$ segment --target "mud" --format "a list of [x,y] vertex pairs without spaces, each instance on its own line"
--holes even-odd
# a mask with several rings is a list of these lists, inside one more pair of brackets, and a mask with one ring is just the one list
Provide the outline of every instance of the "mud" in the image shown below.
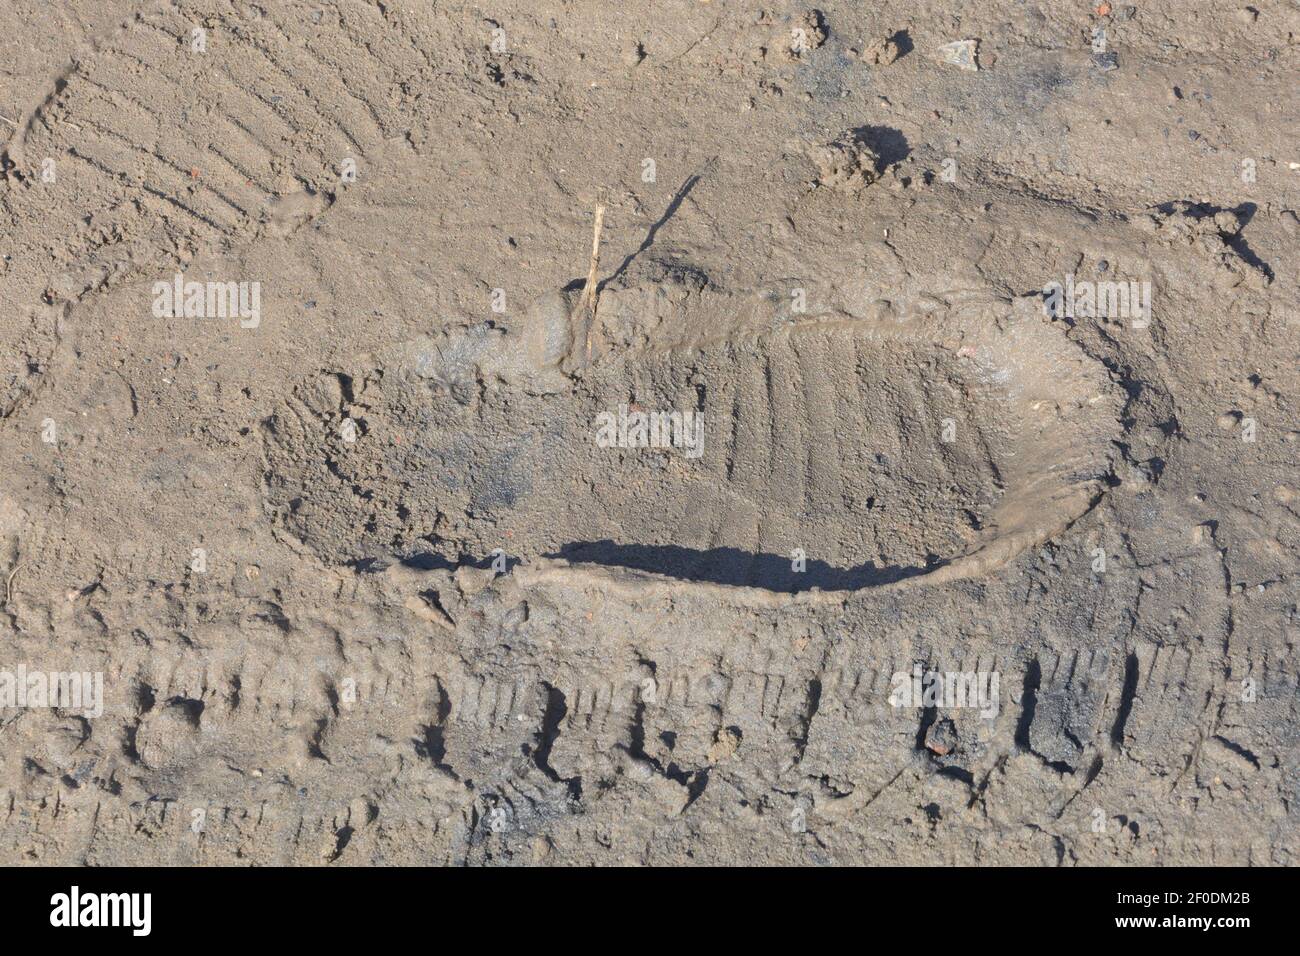
[[[25,864],[744,863],[1294,864],[1297,851],[1297,385],[1297,14],[1290,4],[1027,5],[682,3],[671,15],[637,5],[290,3],[9,3],[4,45],[0,425],[0,861]],[[76,702],[54,690],[73,673],[96,677]],[[584,287],[599,206],[598,285]]]

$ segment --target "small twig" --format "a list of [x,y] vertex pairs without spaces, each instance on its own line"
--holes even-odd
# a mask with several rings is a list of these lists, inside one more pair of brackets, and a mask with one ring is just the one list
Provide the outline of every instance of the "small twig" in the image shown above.
[[0,119],[7,123],[8,123],[16,129],[18,128],[18,124],[14,121],[10,119],[2,114],[0,114]]
[[12,570],[7,579],[6,586],[6,598],[5,603],[7,607],[12,602],[12,583],[19,570],[23,566],[23,562],[19,561]]
[[597,277],[599,261],[599,251],[605,210],[604,191],[598,193],[594,217],[592,248],[589,270],[585,285],[572,317],[575,321],[581,316],[585,318],[585,346],[586,358],[590,362],[592,347],[591,337],[597,306]]

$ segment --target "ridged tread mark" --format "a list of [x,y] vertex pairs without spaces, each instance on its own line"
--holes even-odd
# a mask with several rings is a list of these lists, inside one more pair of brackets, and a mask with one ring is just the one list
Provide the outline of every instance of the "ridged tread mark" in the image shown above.
[[[1190,669],[1192,660],[1191,654],[1184,648],[1176,647],[1156,646],[1150,650],[1149,656],[1145,664],[1141,686],[1145,689],[1159,689],[1162,697],[1172,687],[1180,697]],[[1142,657],[1142,648],[1137,651],[1140,661]]]
[[725,485],[727,477],[734,466],[731,460],[734,450],[733,440],[727,434],[734,429],[734,414],[735,400],[729,375],[718,378],[709,374],[704,408],[706,453],[699,461],[713,479],[720,485]]
[[[799,402],[802,386],[798,379],[798,365],[786,337],[775,337],[765,359],[764,372],[768,390],[769,428],[771,455],[767,481],[771,494],[802,500],[806,478],[804,471],[802,408]],[[777,510],[765,514],[764,533],[760,534],[759,548],[765,553],[776,553],[799,538],[800,524],[797,518]]]
[[714,548],[720,543],[722,530],[726,519],[725,502],[719,502],[717,507],[711,509],[707,533],[703,539],[702,550],[708,550]]
[[[209,53],[194,54],[196,67],[206,67],[195,79],[206,79],[214,86],[214,92],[220,94],[223,88],[246,100],[244,110],[249,116],[260,115],[268,127],[280,126],[281,130],[277,134],[282,141],[295,145],[298,149],[311,149],[311,144],[305,141],[302,128],[274,103],[255,89],[246,88],[244,83],[227,69],[222,58],[209,47]],[[157,34],[174,49],[180,46],[182,38],[155,24],[145,21],[140,21],[143,27]],[[331,165],[326,156],[313,149],[327,169]],[[151,73],[151,77],[166,68],[160,64]]]
[[771,469],[766,466],[770,460],[771,450],[769,441],[771,410],[767,402],[768,391],[763,381],[761,365],[751,353],[740,363],[732,364],[728,371],[736,379],[736,395],[738,419],[735,432],[735,464],[731,476],[732,480],[751,495],[765,491],[765,478]]
[[999,465],[997,456],[993,452],[988,432],[981,429],[975,429],[974,433],[977,437],[981,454],[981,461],[988,469],[999,492],[1006,487],[1006,481],[1002,469]]
[[[31,155],[69,155],[78,166],[103,176],[112,190],[133,192],[180,214],[208,236],[224,237],[261,216],[289,179],[276,164],[292,145],[294,157],[313,156],[321,165],[288,171],[298,183],[334,182],[336,163],[317,148],[318,141],[339,154],[363,157],[370,142],[381,143],[384,135],[378,111],[337,79],[333,70],[321,70],[320,90],[339,96],[357,133],[332,117],[315,92],[294,82],[278,105],[231,73],[216,50],[192,54],[187,47],[192,26],[170,11],[139,16],[77,65],[28,125],[28,132],[48,142],[32,146]],[[256,35],[240,30],[210,31],[209,41],[226,42],[225,54],[248,54],[257,47],[255,75],[295,80],[289,66],[319,60],[312,53],[292,44],[279,24],[267,24],[265,48]],[[91,197],[103,188],[92,179],[73,178]],[[152,85],[150,102],[132,94],[146,78]],[[202,133],[190,135],[186,126],[189,113]],[[285,50],[278,51],[271,25],[285,41]],[[196,97],[195,85],[211,89],[207,99]]]
[[241,164],[242,160],[238,160],[230,155],[221,147],[214,143],[209,143],[206,148],[210,154],[214,155],[220,160],[232,171],[241,178],[245,185],[258,190],[261,194],[261,200],[262,204],[269,202],[275,194],[274,187],[261,179],[258,175]]
[[381,11],[370,4],[358,3],[345,6],[339,5],[335,10],[340,35],[351,42],[353,46],[390,70],[395,77],[413,76],[429,66],[427,56],[412,57],[395,39],[394,33],[404,34],[399,25],[395,27]]
[[[218,223],[214,222],[179,200],[153,187],[140,184],[139,188],[148,194],[177,209],[220,238],[228,235]],[[74,147],[69,147],[66,154],[96,170],[103,175],[115,181],[121,180],[121,174],[89,156],[80,152]]]
[[809,407],[807,414],[825,420],[833,439],[835,468],[833,488],[815,487],[814,491],[822,501],[832,500],[841,504],[848,503],[852,482],[845,477],[851,472],[853,459],[866,447],[870,424],[864,393],[860,390],[856,369],[845,357],[854,355],[855,337],[842,329],[834,329],[819,338],[816,374],[824,386],[828,404],[819,409]]
[[92,61],[106,52],[132,59],[150,72],[176,72],[169,66],[158,61],[170,52],[180,53],[181,43],[179,36],[169,35],[160,44],[159,39],[160,28],[156,19],[165,13],[164,8],[155,6],[152,10],[140,10],[128,21],[97,43],[87,57],[79,61],[79,65]]
[[[228,224],[228,228],[233,231],[242,221],[252,218],[252,212],[200,178],[193,177],[189,170],[155,150],[150,150],[138,145],[120,134],[85,117],[80,117],[83,128],[87,128],[120,145],[119,149],[125,154],[136,156],[148,166],[161,166],[166,168],[161,174],[153,173],[159,181],[174,179],[182,185],[176,191],[178,195],[185,194],[192,200],[197,199],[196,189],[210,194],[235,213],[235,221]],[[205,211],[215,221],[222,221],[223,216],[209,208]]]
[[804,384],[805,407],[808,413],[805,419],[810,425],[807,447],[808,463],[806,473],[808,477],[805,512],[816,512],[820,504],[827,500],[842,501],[845,489],[840,464],[842,457],[839,438],[833,424],[836,405],[833,384],[828,385],[827,375],[829,363],[825,336],[806,335],[791,339],[791,345],[800,364],[800,376]]
[[[390,62],[377,55],[367,44],[360,42],[352,32],[344,27],[339,27],[338,35],[347,40],[359,55],[372,66],[377,66],[389,74],[389,85],[398,85],[403,82],[403,77],[412,74],[404,74]],[[357,70],[353,67],[338,61],[334,68],[341,72],[346,69]],[[321,56],[321,54],[312,49],[313,55]],[[368,74],[363,71],[363,76],[368,78]]]
[[378,14],[384,26],[388,27],[389,31],[380,34],[387,40],[395,34],[406,39],[409,46],[417,55],[422,67],[431,71],[436,71],[436,65],[427,52],[419,43],[416,38],[405,29],[400,19],[394,16],[391,11],[389,5],[378,0],[370,0],[370,5]]
[[[857,405],[859,414],[854,424],[859,433],[870,438],[870,446],[862,463],[864,467],[873,469],[879,465],[882,457],[892,463],[901,461],[903,454],[899,434],[896,430],[876,427],[864,403],[859,401]],[[855,337],[853,354],[857,388],[860,394],[869,394],[878,391],[896,401],[889,391],[890,382],[881,383],[876,372],[880,362],[879,346],[865,339]]]
[[[294,143],[298,137],[295,130],[273,111],[253,106],[259,102],[232,80],[228,85],[221,81],[216,72],[210,71],[201,75],[213,86],[214,101],[205,105],[213,106],[216,101],[242,97],[247,101],[243,111],[250,120],[255,113],[271,116],[273,122],[260,124],[265,130],[260,135],[239,118],[240,109],[222,108],[219,102],[204,114],[205,121],[215,119],[218,126],[226,126],[225,133],[237,132],[239,138],[246,138],[252,146],[253,160],[261,159],[267,173],[272,172],[271,160],[283,150],[283,142]],[[167,117],[154,108],[135,98],[129,91],[137,85],[139,78],[128,72],[115,71],[111,56],[98,56],[82,66],[77,76],[77,82],[87,82],[108,94],[115,94],[155,118],[160,130],[175,129],[176,119]],[[164,67],[151,68],[148,75],[155,86],[161,81],[167,94],[166,103],[179,109],[193,98],[193,93],[167,78]],[[229,97],[229,90],[234,90],[235,96]],[[229,78],[229,74],[222,70],[221,75]]]
[[[1188,646],[1162,646],[1142,641],[1132,650],[1125,671],[1125,682],[1121,706],[1127,704],[1122,727],[1117,719],[1111,741],[1117,744],[1130,742],[1135,750],[1163,759],[1172,754],[1180,744],[1187,741],[1186,732],[1194,731],[1199,735],[1190,759],[1194,758],[1209,731],[1203,727],[1186,724],[1174,726],[1154,717],[1169,708],[1181,709],[1201,708],[1204,714],[1214,704],[1218,691],[1205,683],[1203,674],[1193,675],[1194,654]],[[1185,773],[1190,762],[1179,774]]]
[[[725,441],[725,459],[726,463],[725,478],[729,487],[732,483],[739,453],[739,430],[741,421],[742,395],[740,382],[726,376],[727,394],[730,398],[730,413],[728,417],[729,433]],[[727,358],[730,364],[734,359],[734,347],[729,344]]]
[[[105,168],[114,170],[118,179],[160,195],[167,195],[197,212],[210,225],[226,234],[232,234],[247,214],[238,207],[233,207],[236,215],[232,221],[229,214],[215,207],[207,198],[190,188],[197,184],[185,171],[166,160],[123,139],[123,146],[117,146],[103,138],[82,136],[77,148],[80,155],[93,157]],[[88,121],[83,130],[94,129],[94,124]]]
[[[212,142],[207,145],[207,150],[218,155],[230,165],[244,181],[252,184],[268,196],[274,195],[276,191],[272,183],[276,176],[269,159],[273,156],[273,146],[259,137],[256,133],[237,118],[214,108],[204,113],[204,120],[225,127],[218,134],[228,140],[243,140],[244,154],[236,159]],[[154,118],[160,129],[171,127],[173,123],[149,106],[137,99],[125,88],[107,86],[86,73],[79,73],[77,81],[86,83],[108,95],[113,95],[141,112]],[[175,100],[183,99],[183,90],[170,80],[155,76],[155,84],[160,80],[169,87]],[[249,162],[261,164],[260,171],[249,168]],[[94,63],[96,69],[102,68],[103,60]]]
[[854,394],[846,413],[847,420],[844,431],[850,435],[862,436],[863,440],[854,451],[860,453],[853,461],[853,466],[860,467],[868,465],[868,439],[871,447],[878,449],[882,438],[872,426],[871,416],[863,398],[878,389],[872,382],[870,371],[871,367],[863,353],[868,344],[860,336],[850,336],[847,343],[849,360],[845,362],[846,374],[846,387]]
[[321,122],[325,123],[324,129],[328,132],[335,131],[346,139],[356,153],[363,154],[365,149],[352,131],[340,119],[334,111],[321,102],[319,96],[300,82],[295,74],[285,67],[267,47],[250,34],[241,32],[232,32],[232,36],[243,41],[244,49],[255,52],[290,84],[289,88],[306,103],[308,115],[319,123],[312,125],[303,124],[302,128],[307,129],[319,130]]
[[[867,499],[876,497],[866,481],[882,444],[893,438],[887,428],[882,435],[873,416],[875,397],[882,394],[880,383],[873,375],[873,368],[863,360],[862,350],[865,344],[860,337],[846,330],[838,330],[834,338],[831,357],[839,374],[829,375],[836,399],[836,406],[831,414],[836,421],[835,432],[843,439],[838,448],[840,473],[857,476],[856,482],[843,484],[840,499],[844,510],[855,515],[856,536],[870,547],[875,544],[875,522],[867,519],[863,512],[868,508]],[[835,355],[844,357],[834,362]]]
[[[769,407],[771,411],[772,441],[773,447],[781,446],[781,454],[774,459],[770,477],[780,487],[793,491],[802,491],[807,478],[803,466],[803,416],[806,411],[800,400],[802,393],[800,366],[786,337],[774,338],[772,349],[766,359],[769,388]],[[781,379],[779,387],[774,387],[773,376],[779,373]]]
[[337,74],[338,80],[334,85],[346,95],[364,109],[381,139],[386,136],[386,125],[371,100],[353,92],[353,86],[356,81],[356,76],[344,76],[345,71],[350,74],[354,72],[352,67],[335,60],[327,60],[313,48],[310,37],[302,37],[301,42],[297,42],[273,19],[267,19],[267,23],[278,32],[285,45],[311,59],[324,75],[332,81]]
[[[308,134],[316,132],[320,126],[321,119],[317,116],[314,122],[309,109],[307,116],[299,118],[290,114],[288,97],[281,95],[278,103],[255,88],[245,88],[237,77],[229,71],[224,64],[218,63],[217,72],[228,81],[229,88],[236,91],[251,103],[256,102],[264,108],[259,111],[264,116],[274,117],[289,132],[281,135],[284,141],[293,145],[296,151],[309,153],[319,160],[322,170],[332,170],[337,159],[332,161],[329,154],[312,142]],[[335,155],[339,160],[351,150],[335,149]]]
[[[204,176],[210,176],[216,171],[210,163],[211,156],[216,155],[220,161],[216,168],[222,172],[218,180],[224,189],[235,192],[243,202],[238,201],[205,181],[201,185],[217,193],[229,204],[249,215],[268,201],[273,192],[267,185],[256,181],[250,172],[238,166],[211,143],[205,150],[187,138],[165,137],[167,126],[159,115],[120,91],[107,89],[90,79],[83,77],[84,81],[117,111],[135,111],[141,117],[149,117],[157,124],[154,154],[174,168],[186,172],[190,169],[199,169]],[[78,116],[80,122],[93,124],[98,130],[137,148],[142,148],[117,132],[83,116]],[[179,156],[175,158],[165,156],[158,150],[157,141],[164,141],[179,152]]]
[[[960,482],[961,451],[968,447],[972,437],[982,442],[982,431],[974,427],[970,417],[970,402],[945,400],[938,404],[932,388],[922,397],[930,414],[922,416],[920,427],[924,430],[927,440],[937,453],[934,458],[940,465],[949,483]],[[942,441],[944,418],[952,418],[956,430],[955,441],[949,442]]]
[[[166,178],[142,190],[146,196],[218,230],[228,217],[193,194],[197,190],[246,217],[260,211],[266,200],[247,199],[236,184],[255,186],[269,198],[279,194],[288,174],[277,167],[289,143],[297,157],[309,152],[321,161],[320,171],[290,170],[298,182],[319,188],[336,168],[336,163],[316,149],[316,137],[347,140],[363,156],[370,124],[383,140],[386,127],[402,129],[401,119],[384,122],[395,84],[404,88],[412,77],[441,73],[420,40],[415,24],[380,5],[351,5],[325,13],[335,15],[317,32],[289,12],[271,6],[259,20],[214,26],[182,3],[137,14],[132,22],[122,28],[86,62],[99,64],[106,89],[124,97],[144,78],[165,85],[177,105],[193,107],[192,84],[207,79],[215,94],[201,105],[205,127],[218,142],[192,145],[203,150],[208,162],[190,164],[189,156],[161,146],[152,155],[183,175],[177,184]],[[295,64],[310,62],[319,67],[333,59],[338,68],[308,71],[322,76],[320,87],[299,87],[293,102],[274,103],[250,91],[221,63],[222,43],[228,56],[255,45],[269,65],[258,70],[293,79]],[[340,122],[333,134],[319,121],[331,115],[321,108],[319,91],[336,93],[358,108],[347,111],[351,128]],[[94,147],[85,147],[75,157],[88,168],[105,172],[118,187],[131,183],[131,177],[114,176],[111,162],[91,163]],[[190,31],[197,25],[208,26],[209,52],[200,54],[189,51]],[[212,174],[212,182],[186,182],[187,166]],[[137,100],[130,101],[155,116],[161,129],[175,124]],[[355,49],[357,56],[347,63],[331,55],[334,49]],[[114,123],[99,124],[98,134],[111,138]],[[173,196],[167,193],[172,185],[182,186]],[[167,77],[184,76],[183,86]],[[375,76],[388,77],[392,82],[374,82]],[[121,82],[108,79],[115,72]],[[213,108],[222,102],[230,109]]]
[[[904,454],[909,460],[916,449],[922,449],[927,456],[932,449],[943,444],[938,440],[940,423],[931,420],[933,416],[929,414],[930,404],[928,397],[921,389],[915,375],[905,374],[897,377],[889,385],[898,434],[905,437]],[[908,414],[918,412],[913,419],[909,419]]]
[[761,371],[764,387],[764,397],[767,414],[766,428],[768,452],[764,479],[769,489],[774,485],[775,474],[780,445],[777,433],[777,416],[774,393],[772,357],[772,352],[768,348],[763,355],[763,366]]

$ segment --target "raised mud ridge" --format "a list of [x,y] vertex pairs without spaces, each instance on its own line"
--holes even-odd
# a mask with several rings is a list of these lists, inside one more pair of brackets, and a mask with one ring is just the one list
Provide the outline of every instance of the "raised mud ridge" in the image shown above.
[[[644,588],[666,577],[713,588],[744,601],[842,599],[846,591],[944,581],[986,573],[1065,528],[1097,501],[1109,472],[1121,400],[1106,373],[1042,316],[1038,300],[1005,301],[988,292],[961,290],[875,305],[859,318],[835,310],[791,317],[770,293],[683,289],[670,283],[610,290],[602,297],[593,353],[587,360],[584,335],[570,328],[564,296],[539,301],[509,329],[482,325],[407,344],[358,368],[313,376],[266,424],[266,500],[276,522],[328,561],[360,564],[485,562],[497,548],[527,576],[581,575],[608,587]],[[620,429],[637,411],[677,413],[688,427],[646,448]]]

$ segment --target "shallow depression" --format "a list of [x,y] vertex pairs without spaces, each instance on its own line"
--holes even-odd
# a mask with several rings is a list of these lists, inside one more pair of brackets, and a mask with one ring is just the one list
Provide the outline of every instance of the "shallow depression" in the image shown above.
[[[993,567],[1072,521],[1094,501],[1109,466],[1110,439],[1117,431],[1115,398],[1106,379],[1040,318],[1008,313],[999,322],[973,322],[937,316],[879,321],[826,317],[758,332],[744,331],[671,348],[638,348],[560,372],[573,337],[565,333],[531,342],[487,325],[409,344],[355,376],[325,374],[305,383],[268,424],[267,502],[284,527],[330,560],[366,564],[391,561],[484,563],[496,548],[525,564],[552,557],[589,573],[616,567],[692,581],[777,591],[844,590],[886,585],[939,571],[967,574]],[[355,422],[355,440],[341,440],[346,416]]]

